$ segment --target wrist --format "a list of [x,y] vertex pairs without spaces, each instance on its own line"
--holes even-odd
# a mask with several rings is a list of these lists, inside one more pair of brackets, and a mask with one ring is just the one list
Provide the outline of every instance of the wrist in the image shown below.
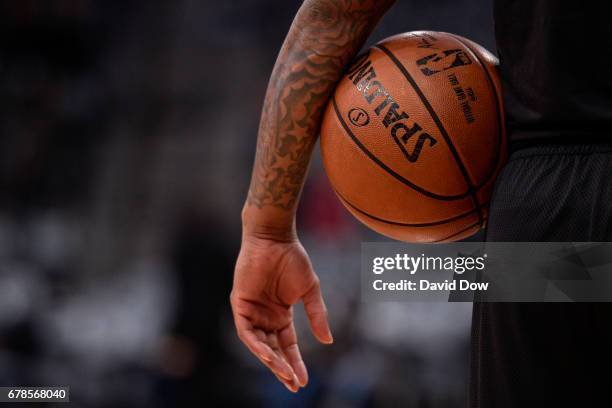
[[292,242],[297,240],[297,234],[295,224],[295,213],[273,208],[260,208],[246,203],[242,211],[242,232],[243,240],[253,238],[281,242]]

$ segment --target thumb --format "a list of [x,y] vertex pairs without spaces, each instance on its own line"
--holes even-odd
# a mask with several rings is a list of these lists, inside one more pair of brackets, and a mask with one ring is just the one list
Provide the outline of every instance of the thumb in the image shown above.
[[329,344],[333,343],[333,337],[331,333],[327,316],[327,310],[321,292],[318,279],[308,292],[304,295],[303,299],[305,311],[309,321],[311,329],[314,335],[320,343]]

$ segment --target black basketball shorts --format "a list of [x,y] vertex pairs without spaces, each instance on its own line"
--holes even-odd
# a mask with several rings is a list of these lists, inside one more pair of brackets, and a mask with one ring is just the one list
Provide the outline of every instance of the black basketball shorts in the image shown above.
[[[612,368],[612,303],[481,303],[473,306],[470,407],[607,407],[612,406],[612,381],[609,373]],[[612,241],[612,144],[565,145],[531,146],[517,151],[510,156],[508,164],[499,176],[491,202],[489,223],[486,235],[488,241]]]

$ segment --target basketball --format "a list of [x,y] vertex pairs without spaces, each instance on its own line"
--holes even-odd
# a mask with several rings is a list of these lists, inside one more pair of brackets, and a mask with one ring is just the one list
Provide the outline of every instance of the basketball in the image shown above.
[[356,58],[338,84],[326,108],[321,127],[321,147],[323,163],[329,179],[340,201],[360,221],[378,233],[399,240],[410,242],[445,242],[461,240],[474,234],[486,224],[488,205],[495,180],[505,162],[507,148],[497,58],[478,44],[454,34],[426,31],[400,34],[381,41]]

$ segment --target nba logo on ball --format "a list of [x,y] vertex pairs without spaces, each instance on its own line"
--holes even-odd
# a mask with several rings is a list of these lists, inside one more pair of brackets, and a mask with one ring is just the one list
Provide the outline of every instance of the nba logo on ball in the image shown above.
[[459,49],[454,49],[452,50],[447,50],[440,53],[432,54],[418,60],[416,65],[420,67],[422,73],[428,76],[459,66],[468,65],[472,63],[466,53]]
[[343,204],[356,218],[375,231],[392,238],[410,242],[440,242],[461,240],[472,235],[486,224],[488,204],[494,182],[506,160],[506,143],[500,84],[497,68],[497,59],[484,48],[467,39],[447,33],[421,31],[397,35],[382,41],[358,57],[338,84],[325,112],[321,128],[321,148],[324,166],[334,190]]

